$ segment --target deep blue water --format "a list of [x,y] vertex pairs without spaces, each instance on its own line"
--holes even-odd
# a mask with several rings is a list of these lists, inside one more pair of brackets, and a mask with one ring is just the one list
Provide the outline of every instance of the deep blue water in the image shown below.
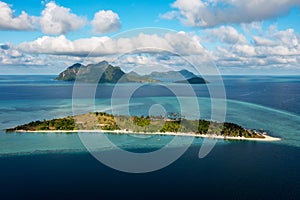
[[255,143],[240,142],[223,146],[216,146],[211,154],[204,159],[197,159],[198,147],[192,147],[175,163],[161,170],[145,174],[131,174],[119,172],[104,166],[87,153],[71,153],[5,157],[0,159],[1,169],[1,195],[13,199],[186,199],[190,198],[197,199],[276,199],[299,199],[299,149],[292,147],[286,147],[269,144],[260,145]]
[[[55,134],[47,133],[24,134],[16,133],[8,134],[0,131],[0,199],[71,199],[78,198],[85,199],[89,198],[96,199],[122,198],[127,199],[159,199],[204,198],[225,199],[230,198],[255,199],[300,199],[300,159],[300,77],[296,76],[279,77],[261,76],[223,76],[227,98],[227,107],[226,120],[237,123],[249,128],[262,128],[268,131],[271,135],[283,138],[281,142],[273,142],[227,141],[219,140],[210,154],[202,159],[198,159],[198,151],[204,139],[196,139],[193,144],[181,158],[169,166],[158,171],[144,174],[130,174],[116,171],[107,167],[96,160],[87,152],[76,134]],[[54,76],[0,76],[0,130],[33,120],[47,119],[72,115],[72,97],[73,85],[69,82],[54,81]],[[167,86],[147,85],[138,89],[130,100],[130,113],[135,114],[147,114],[151,106],[159,104],[169,111],[180,111],[180,106],[176,95],[181,97],[183,102],[187,103],[191,100],[183,85],[172,84]],[[130,151],[141,152],[149,151],[162,147],[171,140],[172,136],[154,136],[150,138],[139,138],[127,135],[109,135],[110,139],[121,147]],[[83,100],[83,111],[96,110],[109,111],[111,102],[110,98],[115,85],[104,85],[97,88],[95,104],[95,109]],[[201,112],[201,117],[209,119],[211,115],[211,102],[208,91],[205,85],[195,85],[194,88]],[[137,85],[131,84],[120,85],[117,96],[120,103],[129,89]],[[187,111],[193,114],[193,107],[188,107]],[[103,147],[103,151],[115,151],[112,149]],[[171,89],[176,88],[178,92],[175,96]],[[120,110],[124,109],[121,104]]]

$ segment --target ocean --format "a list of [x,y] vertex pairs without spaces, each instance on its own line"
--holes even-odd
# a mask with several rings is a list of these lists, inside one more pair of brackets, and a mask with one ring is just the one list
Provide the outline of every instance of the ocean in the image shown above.
[[[69,82],[54,81],[55,76],[13,76],[2,75],[0,79],[0,191],[0,199],[73,199],[77,198],[108,199],[154,199],[211,198],[215,199],[226,198],[253,199],[300,199],[300,159],[300,76],[223,76],[226,95],[226,114],[225,121],[233,122],[248,128],[265,129],[271,136],[280,137],[282,141],[270,142],[238,141],[218,140],[210,153],[205,157],[200,159],[198,154],[204,139],[196,138],[186,152],[177,160],[170,165],[157,171],[147,173],[135,174],[122,172],[112,169],[95,159],[87,150],[77,134],[55,133],[5,133],[4,129],[32,121],[62,117],[74,114],[72,108],[74,102],[72,98],[73,84]],[[126,103],[122,103],[130,89],[137,88],[137,84],[118,85],[118,92],[114,106],[118,108],[119,112],[128,111],[134,115],[148,115],[150,110],[155,106],[169,112],[179,112],[183,104],[191,105],[189,101],[196,99],[198,103],[201,119],[212,119],[212,101],[208,88],[204,85],[192,85],[195,94],[192,98],[186,91],[185,85],[171,84],[166,86],[152,84],[141,86],[137,89]],[[138,137],[127,135],[106,134],[113,143],[125,150],[138,153],[151,152],[166,146],[174,137],[157,135],[149,137]],[[88,100],[81,99],[82,112],[89,111],[111,111],[111,97],[116,85],[105,84],[96,88],[94,104],[90,105]],[[102,145],[99,151],[112,152],[117,150],[109,146]],[[195,111],[194,106],[185,106],[185,112],[192,116]],[[181,148],[186,143],[179,143],[169,149]]]

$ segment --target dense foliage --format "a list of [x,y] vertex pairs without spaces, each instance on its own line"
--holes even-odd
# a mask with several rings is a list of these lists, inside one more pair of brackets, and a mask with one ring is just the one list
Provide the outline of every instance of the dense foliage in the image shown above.
[[138,74],[129,73],[127,74],[119,67],[110,65],[108,62],[104,61],[101,62],[96,64],[90,64],[86,66],[79,64],[75,64],[69,67],[64,71],[60,73],[56,79],[57,80],[69,81],[73,81],[76,79],[77,81],[95,83],[99,82],[100,83],[106,83],[129,82],[157,82],[159,81],[146,76],[142,76]]
[[164,82],[186,83],[193,84],[204,84],[208,82],[204,79],[187,70],[176,71],[160,72],[153,72],[147,75],[140,75],[133,71],[126,74],[120,67],[110,65],[107,61],[103,61],[96,64],[83,65],[79,63],[77,63],[69,67],[58,75],[55,80],[70,81],[75,81],[94,83],[101,83],[134,82],[138,83],[139,82],[145,83]]
[[17,130],[30,130],[34,131],[45,130],[74,130],[75,126],[75,122],[73,118],[71,117],[65,117],[67,118],[62,118],[49,120],[37,121],[31,122],[27,124],[18,126],[14,128],[5,130],[8,132],[16,131]]
[[31,131],[56,130],[111,130],[129,130],[135,132],[178,132],[202,134],[210,134],[221,135],[225,137],[229,136],[234,137],[259,138],[263,138],[263,136],[254,131],[248,130],[236,124],[227,122],[223,123],[213,122],[205,120],[186,120],[179,114],[180,118],[156,116],[134,116],[114,115],[103,112],[96,112],[76,116],[57,119],[38,121],[33,122],[10,129],[7,129],[7,132],[18,131],[18,130]]

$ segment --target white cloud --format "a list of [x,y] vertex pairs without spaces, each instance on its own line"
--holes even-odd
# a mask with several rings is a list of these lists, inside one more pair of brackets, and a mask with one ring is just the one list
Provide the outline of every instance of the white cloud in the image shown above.
[[261,21],[262,22],[257,22],[245,23],[241,24],[241,26],[244,32],[247,34],[253,35],[254,34],[259,34],[263,32],[263,22]]
[[179,14],[175,11],[171,11],[163,14],[160,14],[159,17],[163,19],[171,20],[177,17],[178,15]]
[[294,30],[292,29],[286,29],[288,30],[280,31],[276,32],[274,35],[274,37],[280,41],[280,43],[289,47],[294,47],[298,45],[299,44],[299,40]]
[[79,29],[86,25],[87,21],[84,17],[76,16],[78,15],[73,14],[69,8],[64,8],[66,7],[59,6],[54,2],[49,2],[48,4],[47,2],[45,9],[41,12],[42,15],[40,19],[40,24],[42,32],[48,34],[65,34],[71,31],[74,31]]
[[25,54],[22,52],[16,49],[10,44],[6,44],[4,45],[0,45],[0,64],[3,65],[20,65],[20,64],[25,66],[28,65],[35,65],[46,64],[37,56],[36,56]]
[[244,35],[240,34],[236,29],[231,26],[220,26],[222,27],[211,29],[209,29],[205,31],[208,36],[209,39],[214,41],[218,40],[221,42],[230,44],[241,43],[248,43],[248,42]]
[[14,12],[9,5],[4,2],[0,1],[0,30],[15,30],[19,31],[24,30],[31,30],[35,29],[35,26],[34,25],[37,19],[35,17],[30,16],[25,12],[23,10],[19,16],[14,16]]
[[[83,16],[79,16],[71,12],[72,9],[57,5],[54,1],[47,2],[42,2],[42,4],[45,4],[45,8],[41,12],[41,16],[30,16],[23,10],[19,16],[14,16],[14,12],[8,4],[0,1],[0,30],[14,30],[18,31],[39,30],[46,34],[52,34],[56,35],[65,34],[69,33],[69,32],[78,30],[82,28],[89,23],[87,19]],[[120,19],[117,13],[110,10],[106,11],[102,10],[95,14],[93,19],[90,23],[92,24],[94,33],[107,33],[116,31],[120,29],[121,25]]]
[[295,33],[294,29],[289,28],[289,29],[279,31],[275,25],[271,25],[265,33],[262,31],[260,32],[259,36],[256,35],[252,36],[254,43],[258,46],[276,46],[281,45],[289,47],[289,48],[296,47],[299,45],[299,36]]
[[253,36],[253,38],[255,45],[260,46],[275,46],[276,44],[276,42],[272,40],[265,38],[257,36]]
[[145,34],[141,33],[135,37],[127,38],[120,38],[116,39],[107,37],[95,37],[76,40],[72,41],[68,39],[63,35],[55,37],[44,36],[34,41],[21,43],[18,48],[24,52],[30,53],[62,55],[81,56],[101,56],[115,54],[121,54],[134,51],[139,52],[174,52],[180,54],[198,54],[203,52],[204,50],[197,40],[185,33],[180,32],[178,33],[167,33],[163,35],[151,34]]
[[14,47],[13,45],[9,44],[0,44],[0,74],[53,74],[57,74],[66,68],[66,66],[69,66],[77,62],[82,62],[83,60],[82,58],[67,56],[50,55],[30,54],[22,52]]
[[94,18],[91,22],[91,23],[93,27],[93,32],[96,33],[106,33],[113,32],[119,30],[121,26],[120,19],[117,13],[112,12],[114,11],[109,10],[105,11],[106,10],[102,10],[96,13],[95,12]]
[[[252,28],[243,29],[241,32],[231,30],[230,26],[224,26],[217,28],[210,29],[201,31],[205,34],[201,35],[207,40],[202,39],[210,48],[211,54],[216,64],[219,68],[228,72],[229,71],[239,73],[251,72],[252,69],[257,70],[256,72],[267,70],[275,72],[279,70],[282,72],[286,70],[300,70],[300,51],[299,36],[294,29],[278,30],[277,25],[271,25],[263,30],[258,24]],[[241,40],[232,38],[244,38]],[[229,41],[237,41],[236,43]],[[216,41],[219,41],[216,46]],[[230,37],[235,35],[237,37]],[[233,33],[235,34],[228,34]]]
[[[84,62],[85,64],[94,63],[104,60],[106,60],[112,64],[121,66],[125,71],[129,71],[133,70],[143,74],[153,71],[160,71],[179,70],[188,66],[186,61],[180,55],[185,56],[202,55],[204,50],[203,48],[196,39],[197,37],[191,34],[180,32],[179,33],[151,34],[147,34],[141,33],[135,36],[123,38],[95,37],[73,40],[69,40],[66,36],[62,35],[56,37],[44,36],[34,41],[21,43],[17,47],[18,50],[24,53],[32,55],[41,55],[54,58],[57,60],[67,59],[74,62]],[[204,62],[206,58],[202,56],[198,61],[200,60]],[[69,62],[65,67],[73,63]],[[195,69],[191,68],[192,72]]]
[[[23,62],[26,56],[28,62],[37,63],[39,55],[50,58],[54,60],[66,60],[67,66],[73,62],[77,62],[94,63],[105,60],[119,64],[127,70],[136,69],[141,66],[139,73],[144,73],[161,68],[162,70],[181,69],[188,66],[182,62],[182,57],[170,54],[170,52],[185,56],[192,55],[203,55],[203,52],[208,52],[201,46],[200,41],[204,42],[210,50],[209,54],[220,69],[231,69],[232,72],[244,72],[245,69],[251,70],[278,69],[285,70],[287,69],[300,70],[300,51],[299,36],[293,29],[279,30],[276,26],[272,25],[269,27],[265,28],[253,35],[248,35],[246,31],[236,29],[230,26],[224,26],[200,31],[198,35],[183,32],[159,34],[148,34],[140,33],[131,37],[120,38],[100,37],[95,37],[72,40],[63,35],[57,36],[44,36],[33,41],[22,43],[16,46],[17,52],[7,51],[6,56],[2,58],[2,62],[8,63],[18,61]],[[0,47],[3,51],[8,49],[7,45],[3,43]],[[202,56],[197,58],[202,61]],[[146,55],[152,53],[152,57]],[[116,60],[120,55],[122,58]]]
[[[0,60],[1,64],[13,64],[15,60],[16,61],[19,61],[19,58],[22,57],[22,54],[19,52],[15,50],[11,49],[9,44],[5,44],[7,45],[1,45],[0,52]],[[1,47],[6,47],[4,48]]]
[[109,38],[105,37],[95,37],[83,39],[80,39],[73,41],[68,40],[64,35],[59,35],[61,36],[54,37],[48,36],[44,36],[34,41],[30,42],[25,42],[18,45],[18,48],[24,52],[31,53],[42,54],[65,55],[84,56],[88,55],[91,51],[103,43]]
[[171,19],[178,19],[184,24],[189,26],[198,27],[211,27],[223,24],[240,23],[248,23],[270,19],[283,15],[288,13],[292,7],[296,6],[300,6],[300,1],[294,0],[254,0],[246,0],[240,1],[242,0],[176,0],[172,5],[173,10],[161,16],[162,18]]
[[238,54],[239,55],[244,55],[242,56],[246,57],[256,56],[256,50],[254,46],[250,45],[238,45],[240,44],[233,46],[233,49],[234,53]]

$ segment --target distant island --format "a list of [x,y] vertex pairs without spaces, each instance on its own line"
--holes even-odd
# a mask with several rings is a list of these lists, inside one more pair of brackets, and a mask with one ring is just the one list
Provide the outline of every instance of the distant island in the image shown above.
[[141,75],[133,71],[126,74],[121,68],[117,66],[113,66],[106,61],[103,61],[96,64],[83,65],[79,63],[77,63],[69,67],[58,75],[55,80],[66,81],[75,81],[95,83],[118,83],[116,82],[125,83],[155,83],[162,82],[179,83],[202,84],[209,83],[204,79],[187,70],[176,71],[162,72],[153,72],[147,75]]
[[190,136],[199,137],[208,137],[224,139],[249,140],[266,141],[272,141],[279,140],[281,139],[268,136],[263,130],[252,130],[246,129],[237,124],[226,122],[224,123],[214,122],[206,120],[190,120],[186,119],[181,115],[177,113],[169,113],[165,116],[131,116],[119,115],[115,116],[111,114],[103,112],[93,112],[95,113],[90,113],[49,120],[37,121],[7,129],[6,132],[55,132],[59,133],[64,132],[70,133],[77,132],[107,132],[123,134],[149,134]]
[[182,83],[197,84],[203,84],[207,83],[207,81],[200,77],[193,77],[186,80],[176,81],[174,82],[176,83]]

